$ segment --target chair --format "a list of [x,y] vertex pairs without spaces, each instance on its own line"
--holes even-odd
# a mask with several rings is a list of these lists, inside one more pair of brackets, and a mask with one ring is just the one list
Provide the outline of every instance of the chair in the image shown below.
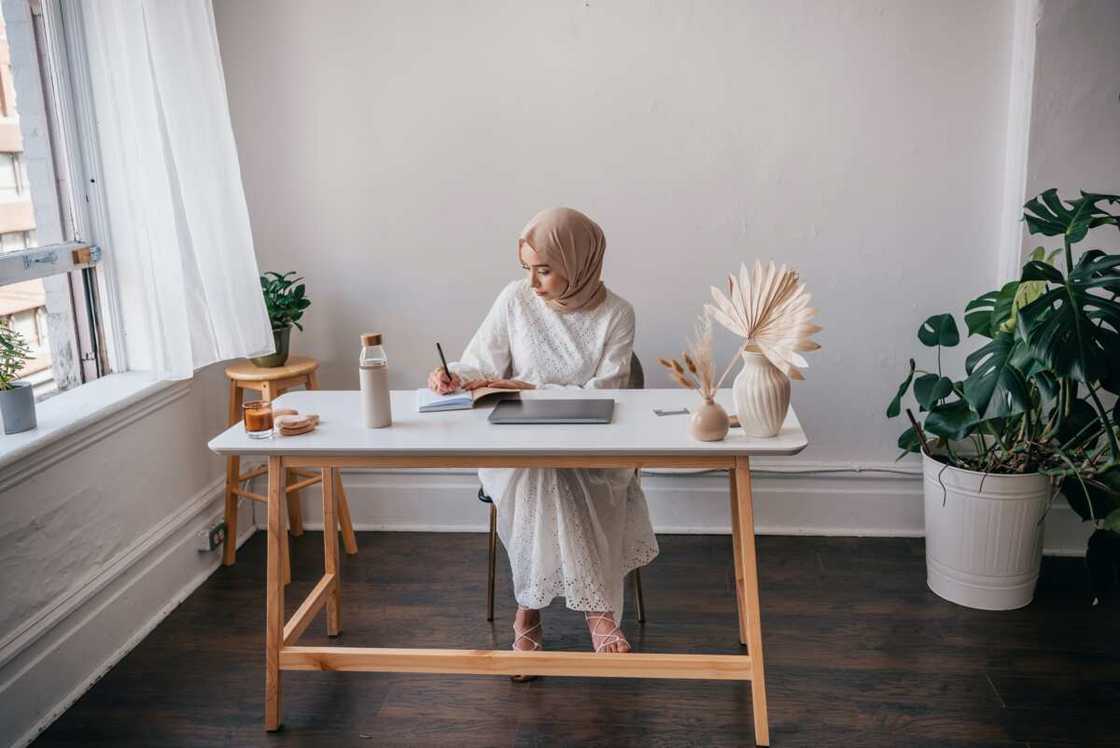
[[[492,499],[485,492],[481,486],[478,492],[478,500],[490,505],[489,516],[489,563],[487,609],[487,621],[494,621],[494,602],[497,535],[496,527],[497,521],[497,511]],[[640,573],[640,569],[636,568],[631,573],[633,582],[638,621],[644,624],[646,620]],[[644,389],[644,373],[640,361],[636,355],[632,353],[630,375],[627,389]]]

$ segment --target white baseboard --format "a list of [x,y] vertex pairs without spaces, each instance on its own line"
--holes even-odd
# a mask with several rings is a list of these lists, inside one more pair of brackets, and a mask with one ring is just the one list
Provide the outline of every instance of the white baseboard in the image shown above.
[[[924,533],[922,486],[919,468],[890,463],[859,468],[848,464],[762,463],[756,466],[752,483],[757,531],[761,534],[838,536],[921,537]],[[406,471],[346,470],[343,475],[355,527],[360,530],[458,532],[480,532],[488,529],[488,508],[476,499],[479,483],[473,470]],[[730,533],[727,475],[676,473],[642,475],[655,531],[666,534]],[[1059,498],[1047,518],[1044,548],[1049,555],[1083,555],[1090,528]],[[305,527],[322,529],[319,487],[311,487],[302,496]],[[790,469],[816,471],[808,474],[781,472]],[[263,525],[263,514],[256,522]]]
[[[33,740],[161,622],[177,606],[211,575],[221,562],[221,549],[205,554],[195,549],[197,531],[222,516],[224,478],[215,480],[174,514],[157,524],[106,565],[102,572],[45,608],[17,632],[6,637],[0,651],[0,702],[4,705],[0,736],[1,745],[25,746]],[[247,501],[240,511],[238,546],[256,531]]]

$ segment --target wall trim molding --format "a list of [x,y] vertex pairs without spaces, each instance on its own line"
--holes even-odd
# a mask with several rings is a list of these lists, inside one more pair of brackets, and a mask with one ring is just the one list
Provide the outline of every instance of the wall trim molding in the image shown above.
[[[109,403],[103,408],[38,439],[33,434],[26,445],[5,454],[0,459],[0,493],[9,489],[132,424],[176,402],[190,393],[192,380],[147,382],[139,389]],[[75,390],[55,396],[39,407],[60,407],[68,396],[78,396],[83,388],[101,388],[104,380],[97,380]]]
[[[188,500],[180,509],[151,527],[110,561],[83,580],[76,583],[69,590],[41,609],[18,628],[0,640],[0,669],[94,597],[132,567],[155,548],[165,543],[202,512],[219,496],[224,497],[224,476],[214,480]],[[0,684],[1,692],[5,684]]]
[[[204,491],[197,494],[178,512],[148,532],[144,537],[115,559],[113,576],[99,579],[98,590],[83,588],[66,599],[66,613],[59,619],[59,602],[52,606],[50,617],[38,616],[41,627],[29,642],[19,641],[23,649],[66,620],[66,615],[79,618],[72,629],[38,653],[28,652],[33,658],[27,663],[21,663],[18,671],[0,683],[0,696],[38,666],[84,628],[96,624],[92,622],[127,594],[149,574],[155,572],[175,554],[187,551],[196,555],[194,525],[220,518],[221,504],[224,499],[224,476],[210,483]],[[14,742],[16,746],[28,745],[97,681],[136,646],[220,567],[221,555],[219,550],[213,553],[209,563],[169,596],[162,599],[159,608],[130,633],[126,641],[111,652],[92,670],[71,687]],[[126,571],[135,572],[105,600],[96,600],[98,594]],[[251,522],[244,522],[236,541],[239,548],[259,529]],[[87,613],[81,605],[96,603]],[[139,552],[141,545],[147,551]]]
[[[924,533],[922,476],[920,463],[858,463],[761,460],[752,466],[756,525],[758,534],[866,537],[922,537]],[[403,470],[359,469],[342,471],[357,531],[446,532],[487,532],[488,512],[475,496],[479,485],[475,471],[459,469]],[[724,534],[730,532],[727,479],[719,473],[674,470],[670,471],[643,471],[643,482],[656,532],[663,534]],[[1048,555],[1083,555],[1089,530],[1062,499],[1054,503],[1047,520],[1045,551]],[[313,486],[303,492],[304,525],[310,529],[322,530],[319,489]],[[263,525],[263,514],[256,516],[257,525]]]

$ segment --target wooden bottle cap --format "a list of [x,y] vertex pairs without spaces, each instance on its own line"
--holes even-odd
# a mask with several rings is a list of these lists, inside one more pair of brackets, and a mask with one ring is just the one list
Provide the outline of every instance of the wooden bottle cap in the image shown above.
[[368,333],[361,336],[361,341],[363,346],[376,346],[382,344],[382,333]]

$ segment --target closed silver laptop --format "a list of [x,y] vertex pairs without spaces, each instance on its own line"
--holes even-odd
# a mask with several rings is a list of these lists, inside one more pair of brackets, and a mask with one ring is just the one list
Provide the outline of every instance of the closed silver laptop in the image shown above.
[[512,399],[499,402],[489,415],[489,422],[496,424],[607,424],[611,422],[615,403],[613,399]]

